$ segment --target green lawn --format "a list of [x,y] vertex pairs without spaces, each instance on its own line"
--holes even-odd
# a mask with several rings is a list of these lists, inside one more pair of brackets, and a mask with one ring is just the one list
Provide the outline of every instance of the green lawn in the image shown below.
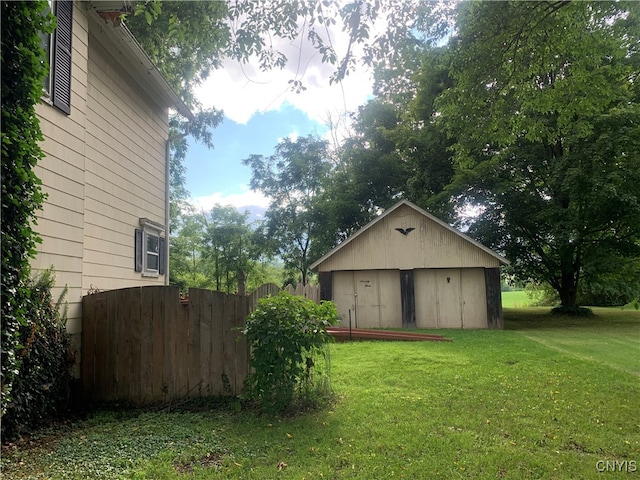
[[[1,457],[5,478],[61,479],[124,478],[154,479],[248,479],[393,478],[424,479],[493,478],[497,479],[638,478],[640,453],[640,312],[595,308],[596,318],[570,319],[548,315],[548,308],[505,309],[505,331],[439,331],[454,342],[358,342],[333,345],[331,354],[333,386],[337,394],[335,403],[325,410],[287,419],[265,418],[203,402],[199,411],[173,413],[96,411],[87,421],[45,432],[19,447],[5,447]],[[614,463],[626,473],[598,472]]]
[[518,291],[510,291],[502,292],[502,304],[503,308],[514,308],[527,307],[531,300],[525,291],[520,290]]

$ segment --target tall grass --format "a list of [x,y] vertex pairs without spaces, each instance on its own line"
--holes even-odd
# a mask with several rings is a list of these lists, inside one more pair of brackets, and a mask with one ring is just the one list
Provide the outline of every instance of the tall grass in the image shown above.
[[483,478],[533,479],[604,478],[599,470],[617,465],[632,478],[640,455],[640,312],[595,308],[595,318],[579,319],[550,316],[547,309],[505,309],[505,331],[439,331],[454,342],[358,342],[331,345],[332,379],[337,401],[326,409],[290,418],[257,416],[202,401],[195,410],[169,414],[156,412],[97,412],[86,421],[40,434],[44,439],[5,449],[2,461],[6,478],[124,478],[165,479],[184,478],[213,479],[426,478],[442,479]]

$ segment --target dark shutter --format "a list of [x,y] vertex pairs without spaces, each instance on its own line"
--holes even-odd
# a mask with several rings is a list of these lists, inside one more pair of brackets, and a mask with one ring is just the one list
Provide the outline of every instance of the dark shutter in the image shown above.
[[73,2],[68,0],[59,0],[54,3],[55,7],[55,14],[57,18],[57,25],[53,37],[53,65],[52,88],[51,97],[54,105],[67,114],[70,114],[71,98],[71,76],[72,28]]
[[159,269],[158,273],[163,276],[166,272],[166,242],[165,237],[159,237]]
[[135,268],[134,266],[136,272],[141,272],[143,268],[143,231],[140,229],[135,229]]

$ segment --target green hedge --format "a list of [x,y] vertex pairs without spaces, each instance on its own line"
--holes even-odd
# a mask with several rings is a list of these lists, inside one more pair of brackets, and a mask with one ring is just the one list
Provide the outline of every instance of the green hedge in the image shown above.
[[54,275],[52,269],[44,272],[29,284],[31,294],[26,316],[27,322],[20,326],[18,336],[20,345],[15,355],[20,359],[19,368],[13,382],[10,401],[2,418],[2,438],[6,440],[14,438],[24,431],[30,431],[43,425],[50,420],[65,412],[70,398],[70,376],[71,359],[69,345],[69,338],[66,332],[66,309],[61,309],[65,291],[55,303],[52,297],[52,290],[54,286]]
[[12,385],[20,367],[20,358],[16,353],[21,350],[20,339],[21,330],[30,324],[29,314],[33,308],[34,299],[29,287],[30,263],[35,254],[38,237],[33,228],[36,223],[36,214],[44,199],[39,180],[33,171],[34,166],[44,156],[38,142],[43,139],[34,107],[41,99],[43,81],[48,69],[40,43],[40,32],[52,32],[54,23],[54,17],[46,13],[49,4],[45,1],[1,1],[1,21],[2,29],[1,60],[1,113],[2,117],[1,146],[1,194],[2,198],[1,223],[2,234],[1,251],[1,343],[2,349],[0,391],[3,414],[11,398]]

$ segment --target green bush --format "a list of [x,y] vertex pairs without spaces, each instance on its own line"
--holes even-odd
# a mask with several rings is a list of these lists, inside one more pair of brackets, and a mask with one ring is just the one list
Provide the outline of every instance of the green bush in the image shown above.
[[337,311],[334,302],[323,302],[319,305],[301,296],[294,296],[282,290],[279,295],[261,299],[256,310],[249,315],[243,332],[247,337],[251,351],[250,364],[252,371],[247,382],[247,396],[258,403],[268,413],[283,413],[288,409],[295,406],[302,407],[317,403],[330,394],[328,342],[332,339],[325,328],[338,323]]
[[44,196],[32,167],[44,156],[38,142],[42,139],[38,118],[35,113],[35,105],[40,102],[44,77],[48,69],[40,43],[40,33],[52,32],[55,18],[47,13],[48,1],[1,1],[2,40],[1,45],[1,161],[1,227],[2,233],[1,252],[1,323],[0,340],[1,348],[0,397],[3,413],[11,398],[12,385],[16,374],[20,367],[20,358],[15,354],[20,348],[19,335],[25,325],[31,294],[29,290],[30,262],[36,251],[35,247],[39,239],[33,228],[36,223],[36,212],[41,207]]
[[20,348],[16,352],[16,356],[20,359],[19,368],[14,378],[10,401],[6,406],[6,411],[2,417],[2,440],[8,440],[16,437],[22,432],[42,426],[50,419],[59,415],[66,406],[71,377],[69,370],[70,365],[69,354],[69,340],[65,330],[66,316],[60,309],[64,293],[57,302],[53,301],[51,291],[54,285],[53,270],[47,270],[30,283],[30,297],[25,324],[20,326],[19,331]]

